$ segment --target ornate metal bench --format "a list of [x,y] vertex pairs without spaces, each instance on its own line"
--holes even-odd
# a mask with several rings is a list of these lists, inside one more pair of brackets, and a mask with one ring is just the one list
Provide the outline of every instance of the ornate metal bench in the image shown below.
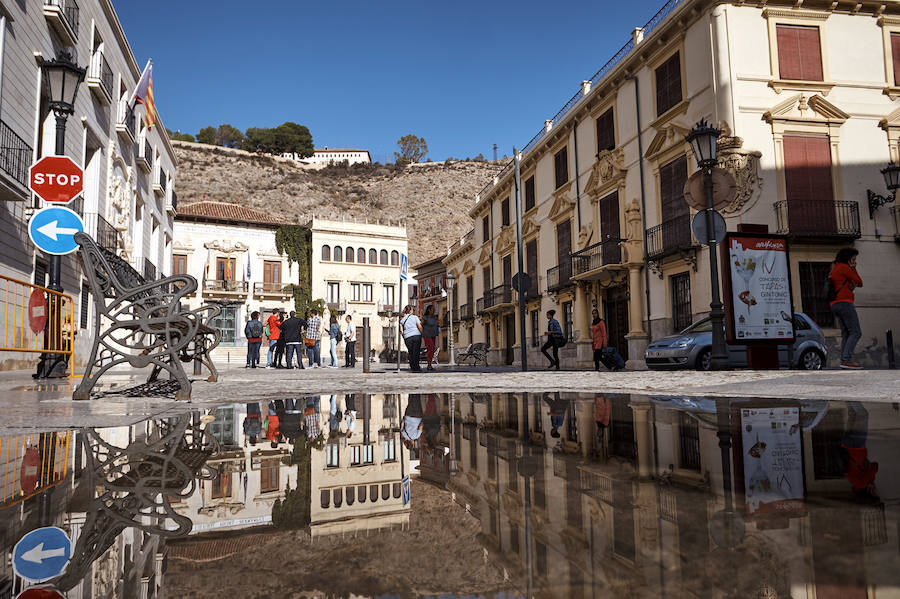
[[456,356],[456,361],[461,364],[464,360],[472,359],[472,365],[475,366],[480,362],[487,366],[487,355],[488,347],[486,343],[475,343],[470,345]]
[[182,308],[181,300],[197,290],[197,280],[189,275],[176,275],[148,282],[127,262],[106,249],[99,247],[89,235],[79,232],[74,238],[80,247],[79,255],[94,299],[97,316],[94,323],[94,341],[82,381],[73,393],[73,400],[88,399],[100,376],[112,367],[125,363],[137,368],[154,367],[147,381],[155,381],[163,369],[180,385],[175,399],[188,400],[191,394],[191,383],[181,365],[198,358],[210,371],[209,382],[217,381],[218,374],[209,354],[220,342],[220,334],[210,323],[221,312],[220,306],[205,305],[193,310]]

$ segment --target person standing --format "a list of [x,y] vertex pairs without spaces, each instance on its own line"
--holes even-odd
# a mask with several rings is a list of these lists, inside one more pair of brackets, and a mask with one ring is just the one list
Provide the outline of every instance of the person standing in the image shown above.
[[332,314],[330,318],[329,332],[330,342],[330,353],[331,361],[330,368],[338,368],[337,345],[342,336],[341,330],[336,316]]
[[310,367],[315,368],[321,367],[320,341],[321,337],[321,319],[318,315],[317,310],[313,309],[309,313],[310,315],[307,322],[305,337],[305,342],[307,349],[307,354]]
[[408,359],[411,372],[422,372],[419,363],[422,340],[422,334],[423,328],[420,319],[414,314],[411,306],[407,305],[403,311],[404,316],[400,319],[400,324],[402,328],[404,340],[408,353]]
[[344,338],[346,343],[345,350],[345,368],[351,368],[355,367],[355,346],[357,339],[356,325],[352,321],[352,317],[348,314],[345,318],[347,325]]
[[293,369],[294,354],[296,358],[299,369],[303,369],[302,350],[300,346],[302,334],[301,330],[303,323],[302,319],[297,317],[295,311],[291,311],[288,318],[281,325],[281,336],[284,340],[286,351],[286,369]]
[[282,325],[285,320],[285,315],[283,311],[279,311],[278,318],[279,337],[276,344],[274,360],[276,368],[283,368],[282,359],[285,352],[285,340],[280,330]]
[[440,333],[439,319],[435,316],[434,304],[429,304],[426,309],[422,321],[422,334],[426,349],[427,365],[427,370],[434,370],[432,363],[435,354],[436,340]]
[[608,343],[608,338],[606,325],[604,319],[601,318],[598,309],[594,308],[592,311],[592,323],[591,327],[592,335],[592,340],[593,358],[595,365],[595,370],[599,371],[601,362],[602,350],[606,348]]
[[[545,355],[550,362],[548,369],[560,370],[560,364],[558,356],[558,348],[562,346],[565,338],[559,323],[555,318],[555,310],[550,309],[545,313],[548,321],[547,340],[541,348],[541,352]],[[552,356],[546,351],[552,348]]]
[[264,328],[262,322],[259,320],[260,314],[257,310],[251,313],[251,320],[245,325],[244,334],[247,339],[248,344],[247,349],[247,368],[258,368],[260,357],[260,350]]
[[844,369],[862,369],[860,365],[853,361],[854,348],[861,337],[861,329],[855,305],[854,289],[864,286],[862,280],[857,271],[857,258],[859,251],[854,248],[847,247],[839,250],[835,258],[834,263],[829,275],[834,291],[833,299],[830,303],[830,308],[840,326],[842,339],[841,344],[841,360],[840,367]]
[[271,313],[266,322],[267,330],[266,334],[269,340],[269,347],[267,357],[267,367],[272,367],[275,365],[274,356],[278,340],[280,336],[280,321],[278,316],[279,312],[278,309],[272,309]]

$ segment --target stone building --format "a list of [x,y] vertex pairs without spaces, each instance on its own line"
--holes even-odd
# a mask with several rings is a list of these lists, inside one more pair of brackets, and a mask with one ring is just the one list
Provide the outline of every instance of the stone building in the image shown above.
[[[49,105],[49,91],[41,76],[41,61],[55,59],[60,51],[70,51],[76,64],[87,69],[65,131],[65,153],[84,169],[84,192],[68,206],[83,216],[87,231],[105,247],[127,259],[144,277],[153,278],[169,274],[174,215],[178,204],[174,188],[177,164],[161,118],[150,129],[143,125],[144,107],[130,102],[141,72],[110,0],[44,0],[30,3],[2,3],[0,10],[0,154],[0,270],[2,276],[42,285],[48,284],[49,257],[35,248],[28,236],[27,225],[32,213],[43,203],[28,190],[28,167],[36,160],[55,153],[56,119]],[[75,322],[82,333],[76,337],[76,360],[80,360],[92,341],[88,332],[94,318],[89,290],[75,254],[62,257],[61,287],[73,298]],[[2,368],[22,367],[33,362],[30,356],[15,352],[3,352]],[[7,305],[9,315],[23,306]]]
[[345,162],[349,165],[358,164],[368,164],[372,163],[370,154],[368,150],[344,148],[331,148],[327,147],[315,149],[312,157],[299,158],[296,153],[284,153],[282,156],[296,161],[303,165],[315,168],[323,168],[328,166]]
[[[707,313],[711,295],[708,250],[693,237],[689,221],[695,212],[685,195],[686,183],[698,167],[685,136],[702,117],[720,128],[718,164],[735,180],[734,198],[720,209],[730,232],[756,224],[788,237],[794,309],[809,314],[825,331],[833,347],[840,335],[820,289],[837,249],[851,244],[861,252],[859,272],[867,285],[856,294],[863,335],[857,358],[866,365],[886,364],[884,331],[900,320],[900,295],[890,273],[900,258],[898,207],[884,206],[870,211],[866,189],[886,194],[880,170],[899,157],[900,115],[896,78],[900,76],[900,7],[879,2],[819,3],[669,0],[646,26],[633,30],[631,37],[525,145],[521,157],[524,263],[533,285],[527,292],[526,345],[532,364],[544,362],[537,352],[545,326],[543,311],[554,308],[570,342],[560,351],[564,367],[590,365],[590,313],[596,306],[606,320],[612,341],[633,368],[641,368],[648,341],[684,328]],[[517,302],[509,283],[517,269],[514,174],[511,163],[474,198],[473,229],[450,248],[443,262],[460,280],[460,343],[483,340],[491,345],[490,362],[511,364],[520,360]]]
[[[435,316],[439,318],[441,325],[441,333],[437,343],[436,352],[437,359],[442,362],[449,358],[449,317],[448,302],[450,293],[446,285],[446,268],[442,262],[443,256],[439,257],[414,265],[417,282],[418,313],[422,316],[429,305],[434,306]],[[454,312],[454,319],[459,318]]]

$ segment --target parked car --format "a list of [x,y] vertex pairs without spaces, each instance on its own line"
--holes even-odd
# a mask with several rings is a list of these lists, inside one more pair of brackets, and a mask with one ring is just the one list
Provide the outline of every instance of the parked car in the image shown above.
[[[645,358],[648,368],[656,370],[666,370],[695,368],[699,370],[710,370],[712,335],[712,321],[707,317],[693,324],[677,334],[659,339],[651,343],[646,350]],[[816,370],[822,369],[826,361],[827,351],[824,344],[824,336],[821,330],[809,316],[798,312],[794,314],[795,332],[795,340],[792,346],[784,345],[779,346],[779,361],[782,367]],[[727,349],[729,364],[732,368],[747,367],[746,345],[734,345],[728,344]]]

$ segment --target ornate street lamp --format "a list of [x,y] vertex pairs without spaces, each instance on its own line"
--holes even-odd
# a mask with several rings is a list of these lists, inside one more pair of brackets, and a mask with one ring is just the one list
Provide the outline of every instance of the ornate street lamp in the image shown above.
[[900,166],[891,162],[887,167],[881,170],[885,183],[886,187],[890,193],[888,196],[883,196],[874,192],[871,190],[867,190],[867,194],[870,219],[874,219],[874,212],[881,206],[895,201],[896,191],[900,185]]
[[702,118],[685,138],[691,146],[698,165],[703,171],[707,207],[705,213],[707,230],[709,239],[705,241],[709,247],[710,269],[710,279],[712,298],[710,304],[710,316],[712,328],[711,370],[722,370],[727,368],[727,354],[724,335],[724,311],[720,295],[718,270],[717,243],[715,236],[713,185],[712,172],[717,163],[717,140],[722,132],[708,123]]
[[453,335],[452,308],[453,304],[452,299],[452,295],[456,280],[456,278],[452,273],[448,273],[445,278],[446,282],[446,288],[449,294],[448,297],[448,303],[449,325],[448,329],[449,343],[449,357],[448,366],[455,366],[454,345]]

